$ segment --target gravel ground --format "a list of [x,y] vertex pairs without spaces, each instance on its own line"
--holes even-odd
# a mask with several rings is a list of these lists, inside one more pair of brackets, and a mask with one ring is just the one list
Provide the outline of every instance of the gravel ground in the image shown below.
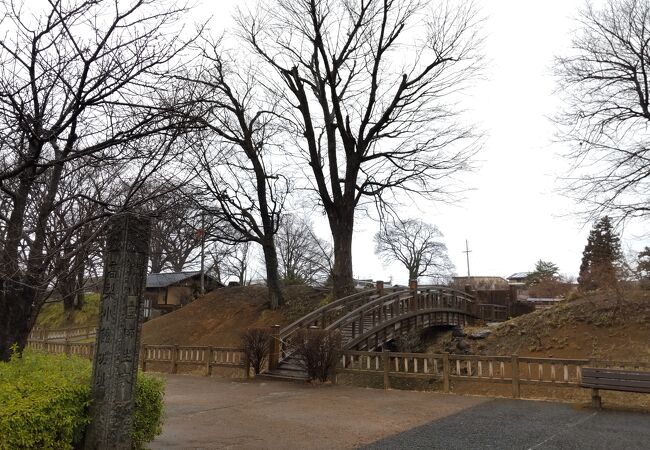
[[625,449],[650,449],[650,414],[601,410],[577,409],[571,405],[545,402],[496,399],[452,416],[447,417],[384,439],[362,448],[367,449],[533,449],[539,450],[562,449],[600,449],[604,450]]
[[390,391],[343,386],[312,386],[305,384],[255,380],[246,382],[184,375],[164,375],[167,385],[165,400],[167,417],[162,434],[151,445],[151,449],[349,449],[353,448],[380,449],[634,449],[650,449],[650,414],[582,409],[565,404],[533,401],[521,401],[450,395],[426,392]]

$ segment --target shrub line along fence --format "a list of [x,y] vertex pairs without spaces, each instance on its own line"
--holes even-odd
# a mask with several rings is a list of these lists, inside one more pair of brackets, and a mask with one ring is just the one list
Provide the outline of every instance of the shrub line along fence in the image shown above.
[[521,385],[538,385],[556,387],[580,387],[582,367],[592,367],[630,369],[650,369],[650,363],[610,361],[591,359],[534,358],[533,357],[503,356],[405,353],[391,352],[371,352],[346,350],[342,352],[338,373],[367,374],[383,374],[384,389],[390,388],[390,377],[417,378],[427,380],[435,379],[442,382],[444,392],[451,392],[451,380],[508,383],[512,384],[512,397],[519,398]]
[[[246,377],[250,375],[250,364],[244,354],[243,350],[239,348],[203,346],[153,345],[143,344],[140,348],[140,368],[145,372],[149,363],[160,363],[167,366],[167,373],[177,373],[179,366],[192,366],[204,368],[203,375],[211,376],[213,367],[223,367],[243,369]],[[28,348],[49,353],[72,355],[93,360],[96,343],[55,342],[31,339],[28,343]]]

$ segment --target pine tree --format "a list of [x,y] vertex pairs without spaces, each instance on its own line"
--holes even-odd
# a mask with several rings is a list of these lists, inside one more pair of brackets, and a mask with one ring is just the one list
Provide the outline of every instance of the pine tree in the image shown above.
[[527,275],[527,285],[536,285],[540,283],[550,281],[554,281],[558,279],[559,275],[559,269],[557,265],[552,262],[548,261],[544,261],[540,259],[535,265],[535,270]]
[[592,290],[611,286],[617,281],[622,255],[619,236],[614,230],[609,217],[605,216],[596,223],[590,232],[583,254],[578,281],[581,289],[586,290]]

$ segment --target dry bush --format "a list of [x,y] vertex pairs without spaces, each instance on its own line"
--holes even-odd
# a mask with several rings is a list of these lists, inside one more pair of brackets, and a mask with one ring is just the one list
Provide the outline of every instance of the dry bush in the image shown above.
[[341,332],[337,331],[333,331],[316,329],[303,329],[298,331],[293,341],[293,345],[295,349],[295,354],[298,358],[306,371],[310,380],[319,380],[322,382],[332,378],[335,374],[337,364],[340,358],[342,342]]
[[416,329],[412,329],[408,331],[408,332],[397,337],[395,344],[398,352],[409,353],[423,353],[426,349],[424,343],[422,339],[422,332]]
[[552,280],[543,280],[536,284],[529,287],[529,293],[530,297],[541,298],[551,298],[566,297],[571,291],[575,290],[575,285],[564,281],[551,279]]
[[244,354],[248,359],[256,375],[260,373],[263,366],[268,358],[271,336],[269,330],[256,328],[246,330],[242,335],[242,346]]

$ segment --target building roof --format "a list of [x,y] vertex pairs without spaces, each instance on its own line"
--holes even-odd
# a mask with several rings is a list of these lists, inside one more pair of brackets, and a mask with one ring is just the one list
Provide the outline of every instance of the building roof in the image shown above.
[[180,282],[186,280],[195,276],[200,275],[201,271],[188,271],[186,272],[164,273],[152,273],[147,276],[146,287],[149,288],[153,288],[166,287]]
[[527,278],[530,273],[531,272],[518,272],[513,274],[508,277],[508,280],[519,280]]

